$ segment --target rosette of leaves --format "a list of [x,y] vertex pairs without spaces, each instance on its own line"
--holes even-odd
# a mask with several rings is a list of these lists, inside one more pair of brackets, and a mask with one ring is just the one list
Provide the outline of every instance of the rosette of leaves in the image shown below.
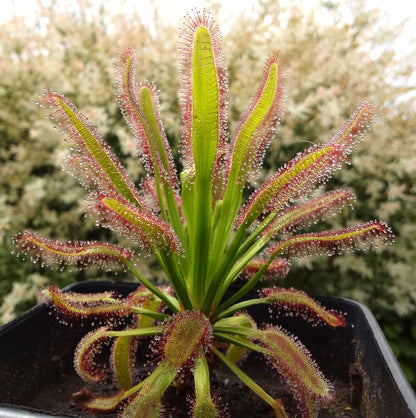
[[[103,343],[112,343],[111,368],[120,391],[105,397],[85,392],[76,401],[89,411],[105,412],[121,408],[121,416],[156,417],[163,414],[163,395],[170,385],[183,383],[185,375],[192,375],[195,389],[190,411],[194,417],[218,417],[224,411],[211,393],[210,378],[213,361],[222,361],[252,390],[268,404],[277,417],[287,417],[283,402],[268,394],[236,364],[250,351],[262,354],[297,399],[303,416],[314,416],[320,405],[333,399],[333,389],[300,341],[278,326],[259,327],[244,309],[255,304],[269,304],[282,314],[288,310],[330,327],[345,326],[342,314],[327,310],[303,292],[291,288],[265,287],[254,297],[248,295],[262,277],[277,279],[288,274],[290,259],[313,255],[330,255],[390,241],[393,237],[390,228],[382,222],[372,221],[343,229],[320,232],[301,232],[307,227],[333,214],[354,198],[350,192],[341,189],[316,196],[316,189],[347,161],[348,156],[374,121],[377,111],[371,103],[363,102],[335,136],[298,154],[269,178],[244,201],[244,190],[248,180],[257,175],[264,155],[281,117],[284,94],[282,69],[277,53],[268,56],[259,86],[231,137],[227,133],[228,88],[219,28],[207,11],[187,15],[180,38],[182,119],[180,148],[183,168],[178,177],[160,117],[157,88],[149,81],[135,81],[135,54],[131,49],[122,50],[117,67],[116,84],[118,104],[138,144],[138,152],[148,173],[138,189],[100,134],[72,102],[56,91],[44,91],[38,104],[52,111],[51,117],[73,150],[64,166],[88,191],[89,212],[102,225],[130,239],[135,246],[130,249],[102,242],[66,242],[47,239],[27,230],[14,239],[19,253],[60,268],[70,265],[80,268],[97,267],[111,269],[121,265],[140,281],[141,287],[124,299],[110,292],[95,294],[64,293],[55,287],[46,288],[41,295],[66,320],[99,318],[102,325],[85,336],[79,344],[75,356],[75,369],[86,382],[100,383],[105,371],[96,363],[96,355]],[[157,258],[170,284],[162,287],[154,285],[135,268],[134,259],[139,252],[151,252]],[[134,354],[142,338],[151,339],[150,347],[155,354],[152,373],[140,380],[135,372]]]

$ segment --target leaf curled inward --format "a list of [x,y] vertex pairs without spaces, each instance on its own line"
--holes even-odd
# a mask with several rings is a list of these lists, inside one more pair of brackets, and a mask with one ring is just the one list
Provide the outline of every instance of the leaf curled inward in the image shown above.
[[107,331],[108,333],[108,327],[101,327],[94,330],[85,335],[76,348],[74,360],[74,366],[77,373],[83,380],[89,383],[95,383],[99,381],[104,377],[105,371],[103,365],[97,365],[95,361],[95,357],[102,349],[104,343],[108,342]]
[[110,396],[98,396],[89,391],[85,389],[78,392],[73,394],[73,399],[76,405],[80,405],[87,410],[93,412],[101,411],[102,412],[111,412],[117,409],[120,403],[123,399],[124,391],[115,394]]
[[164,334],[162,340],[157,343],[161,348],[161,356],[164,362],[169,364],[178,371],[192,366],[201,353],[200,349],[204,352],[208,351],[213,337],[212,328],[208,318],[198,311],[184,311],[176,314],[163,326]]

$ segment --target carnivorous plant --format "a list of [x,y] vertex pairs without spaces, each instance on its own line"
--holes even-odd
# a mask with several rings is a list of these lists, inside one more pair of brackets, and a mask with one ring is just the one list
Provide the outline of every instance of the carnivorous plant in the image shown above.
[[[156,86],[150,81],[135,81],[135,53],[130,49],[122,50],[116,68],[116,94],[122,113],[133,133],[147,175],[138,189],[100,134],[68,98],[55,91],[44,90],[37,103],[49,111],[57,129],[63,133],[72,150],[63,167],[88,190],[88,212],[102,226],[113,230],[132,241],[132,249],[103,242],[60,241],[48,239],[28,230],[14,238],[18,253],[58,268],[69,266],[111,269],[121,266],[137,278],[141,285],[125,298],[110,292],[87,294],[64,292],[53,286],[43,290],[40,299],[49,303],[66,321],[88,318],[98,319],[101,324],[79,341],[73,364],[80,377],[90,383],[99,383],[105,374],[95,358],[104,342],[111,344],[111,369],[119,389],[114,395],[103,397],[86,391],[76,401],[88,411],[106,412],[120,409],[122,417],[157,417],[164,413],[163,394],[173,384],[185,384],[193,376],[194,398],[190,405],[192,416],[202,418],[221,416],[222,408],[211,392],[210,381],[214,362],[222,361],[253,391],[268,404],[277,417],[287,416],[283,402],[261,388],[238,364],[249,351],[259,352],[287,385],[297,402],[302,416],[314,416],[320,405],[332,399],[333,389],[300,341],[278,326],[256,324],[245,309],[257,304],[268,304],[282,315],[289,311],[330,327],[345,326],[343,315],[326,309],[300,290],[275,286],[263,288],[257,293],[251,292],[263,277],[278,279],[288,274],[290,259],[314,255],[331,255],[391,241],[393,233],[384,222],[372,221],[342,229],[319,232],[301,232],[307,227],[335,213],[354,199],[352,193],[342,189],[316,195],[316,189],[342,166],[374,121],[378,111],[372,103],[364,101],[331,140],[311,146],[297,155],[244,198],[248,181],[259,176],[262,160],[281,118],[284,98],[283,74],[278,54],[272,54],[266,60],[260,84],[230,138],[227,131],[228,88],[219,28],[207,11],[186,15],[179,42],[181,58],[180,85],[182,124],[180,139],[181,171],[179,177],[161,120]],[[135,268],[135,257],[141,252],[154,254],[170,285],[156,286]],[[137,377],[134,352],[141,349],[141,340],[149,342],[153,354],[151,374]]]

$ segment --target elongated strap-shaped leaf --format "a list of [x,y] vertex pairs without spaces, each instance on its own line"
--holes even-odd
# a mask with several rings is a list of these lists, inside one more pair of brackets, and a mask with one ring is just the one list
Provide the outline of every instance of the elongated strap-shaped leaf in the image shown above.
[[111,359],[111,365],[115,375],[119,388],[127,390],[133,386],[133,377],[135,361],[135,350],[138,344],[136,337],[127,336],[124,336],[116,338],[112,346]]
[[297,235],[286,239],[274,245],[267,249],[267,253],[283,255],[287,258],[300,258],[315,255],[330,255],[339,254],[345,251],[349,251],[368,248],[371,244],[376,245],[379,243],[386,244],[392,241],[394,236],[389,226],[382,222],[370,221],[366,223],[343,229]]
[[298,314],[313,322],[321,322],[333,327],[345,326],[345,318],[340,314],[331,310],[326,309],[316,301],[303,292],[292,288],[280,288],[272,287],[262,289],[260,293],[266,299],[266,303],[271,303],[282,308],[280,312],[284,313],[286,312],[291,315],[294,314]]
[[[140,385],[140,389],[130,399],[129,403],[120,415],[121,418],[159,418],[163,412],[162,397],[164,393],[176,377],[177,371],[173,369],[167,364],[162,362]],[[126,394],[130,392],[129,390]]]
[[136,59],[135,54],[131,49],[126,49],[121,53],[117,70],[116,82],[118,101],[123,114],[133,133],[138,143],[139,152],[143,160],[144,165],[150,173],[154,174],[158,181],[162,181],[169,185],[173,188],[177,188],[177,177],[172,155],[162,124],[159,107],[157,91],[154,85],[146,80],[136,84],[135,78],[135,63]]
[[123,300],[116,297],[110,292],[85,294],[72,292],[64,292],[55,286],[50,286],[42,291],[42,293],[39,297],[40,301],[45,302],[51,302],[55,310],[60,313],[63,317],[68,319],[75,318],[80,319],[89,317],[96,318],[121,317],[126,316],[132,313],[130,305]]
[[219,30],[209,13],[205,12],[195,12],[193,16],[187,15],[180,38],[181,64],[181,85],[180,89],[182,112],[181,145],[184,170],[182,175],[183,207],[189,239],[190,259],[189,273],[191,288],[189,289],[194,307],[201,307],[206,289],[211,235],[212,213],[216,184],[219,180],[218,175],[224,156],[226,144],[226,123],[227,83]]
[[94,127],[87,119],[75,106],[71,101],[58,92],[50,90],[44,90],[39,102],[40,106],[49,109],[55,109],[50,118],[58,124],[58,129],[65,133],[66,140],[72,147],[74,152],[81,154],[90,161],[90,166],[94,168],[95,176],[98,172],[103,184],[108,184],[108,190],[103,190],[102,192],[110,193],[114,189],[124,198],[136,205],[143,207],[143,203],[135,186],[128,174],[108,145]]
[[221,416],[216,404],[215,403],[212,398],[210,390],[210,384],[209,369],[207,361],[205,357],[201,355],[196,362],[194,371],[195,393],[195,401],[193,402],[192,413],[192,418],[218,418]]
[[367,101],[364,101],[356,110],[346,122],[344,125],[331,140],[330,143],[338,144],[343,146],[344,154],[346,156],[360,143],[364,136],[370,129],[376,120],[377,114],[377,109],[374,104]]
[[130,329],[119,331],[114,331],[104,326],[91,331],[84,336],[78,344],[75,354],[74,361],[74,367],[79,376],[87,382],[91,383],[98,382],[105,375],[105,366],[96,364],[95,358],[101,351],[103,344],[107,344],[111,342],[113,338],[136,337],[154,336],[161,333],[159,327],[152,327],[140,329]]
[[279,62],[276,54],[268,58],[265,65],[263,76],[257,91],[248,107],[233,135],[231,146],[231,151],[229,156],[228,179],[230,188],[236,188],[241,191],[245,184],[249,173],[255,171],[260,165],[265,152],[275,131],[281,115],[281,103],[283,98],[282,75]]
[[148,211],[142,210],[127,202],[108,197],[98,197],[98,202],[93,208],[100,218],[102,225],[118,232],[144,248],[154,251],[177,252],[180,250],[180,244],[170,225],[155,215]]
[[304,392],[315,399],[319,399],[327,401],[331,400],[333,395],[331,386],[326,380],[312,359],[311,355],[307,349],[297,340],[286,332],[277,327],[268,327],[263,330],[257,331],[257,338],[259,342],[264,348],[264,353],[268,360],[271,366],[275,368],[282,375],[289,387],[296,394]]
[[[265,271],[262,276],[262,279],[269,280],[277,280],[283,278],[288,274],[290,269],[289,264],[285,259],[277,258],[270,263]],[[247,264],[242,273],[242,276],[247,279],[252,278],[267,262],[267,260],[259,257],[253,259]]]
[[57,267],[61,269],[66,266],[73,266],[79,269],[91,267],[109,270],[120,267],[123,260],[132,259],[134,254],[131,250],[115,245],[103,242],[91,241],[67,241],[53,240],[42,237],[35,233],[26,230],[25,232],[14,237],[13,241],[16,246],[16,251],[19,255],[28,256],[35,262],[39,261],[47,264],[53,267]]
[[114,411],[117,409],[124,398],[124,390],[121,391],[113,395],[107,396],[99,396],[94,394],[86,389],[82,389],[82,390],[78,392],[73,394],[73,398],[76,405],[82,406],[84,408],[88,411],[93,412],[102,412],[106,413]]
[[181,135],[181,145],[185,171],[195,169],[205,178],[210,178],[218,151],[222,158],[226,139],[227,101],[228,88],[221,44],[220,30],[208,12],[203,12],[196,12],[194,16],[187,15],[183,31],[180,37],[181,65],[182,130]]
[[280,169],[263,184],[258,190],[254,192],[240,214],[238,221],[238,225],[244,223],[248,226],[253,222],[265,211],[273,211],[277,212],[283,208],[292,200],[300,195],[308,195],[315,184],[319,182],[323,182],[338,168],[340,168],[340,164],[344,159],[341,147],[334,145],[325,145],[312,146],[304,153],[299,154]]
[[279,233],[286,232],[292,233],[300,229],[322,220],[338,212],[345,204],[354,200],[354,195],[348,191],[342,190],[336,190],[324,194],[313,199],[309,200],[304,203],[291,207],[287,209],[277,216],[261,234],[271,238]]

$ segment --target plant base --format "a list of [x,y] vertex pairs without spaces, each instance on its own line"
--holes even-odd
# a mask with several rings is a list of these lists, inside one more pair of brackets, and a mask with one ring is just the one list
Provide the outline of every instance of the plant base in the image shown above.
[[[335,330],[324,327],[313,328],[300,318],[279,318],[278,323],[300,338],[312,353],[325,376],[335,384],[337,395],[335,401],[320,411],[319,417],[396,417],[407,418],[416,417],[416,399],[414,393],[406,381],[377,324],[368,309],[355,302],[343,299],[318,298],[326,306],[346,313],[347,327]],[[71,326],[59,323],[45,305],[39,305],[0,329],[0,417],[12,417],[16,418],[34,416],[83,416],[71,403],[71,394],[86,386],[73,370],[72,362],[74,349],[79,340],[90,328],[90,324]],[[213,377],[213,392],[219,395],[222,403],[227,404],[230,417],[266,417],[272,412],[267,405],[247,388],[223,365],[218,366]],[[244,364],[244,370],[272,395],[283,398],[290,403],[289,397],[279,385],[275,375],[269,374],[268,367],[257,358],[255,354],[250,354]],[[171,387],[165,396],[167,408],[174,418],[187,416],[187,393]],[[71,290],[79,292],[95,292],[114,289],[123,294],[129,293],[136,285],[89,282],[73,285]],[[258,323],[271,322],[267,307],[256,307],[250,311]],[[105,390],[112,391],[114,386],[110,380]],[[141,353],[141,364],[145,363],[146,357],[143,349]],[[54,345],[57,336],[60,346]],[[145,365],[140,373],[147,373]]]

